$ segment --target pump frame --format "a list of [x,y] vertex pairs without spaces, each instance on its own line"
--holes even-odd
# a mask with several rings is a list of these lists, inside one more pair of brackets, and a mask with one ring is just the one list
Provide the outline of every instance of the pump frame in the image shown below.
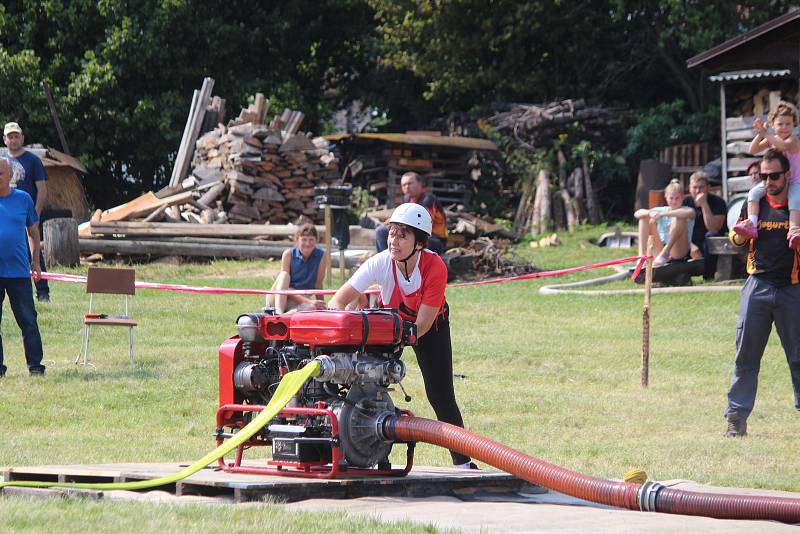
[[[270,467],[250,466],[242,465],[244,450],[250,447],[272,446],[272,440],[254,437],[238,446],[236,450],[233,462],[225,462],[224,456],[217,460],[218,467],[229,473],[287,476],[309,478],[330,479],[342,476],[361,475],[399,477],[407,476],[413,465],[415,442],[401,442],[407,444],[406,465],[401,469],[386,469],[353,467],[344,465],[344,456],[340,447],[338,418],[326,402],[317,402],[317,407],[289,407],[281,409],[279,416],[305,415],[326,417],[330,422],[332,437],[319,439],[329,442],[331,449],[331,462],[325,462],[268,460]],[[265,409],[265,405],[251,404],[224,404],[218,410],[216,416],[216,445],[221,446],[226,438],[223,434],[224,427],[241,428],[245,425],[243,419],[233,416],[238,412],[260,412]],[[414,416],[409,410],[400,410],[401,416]]]

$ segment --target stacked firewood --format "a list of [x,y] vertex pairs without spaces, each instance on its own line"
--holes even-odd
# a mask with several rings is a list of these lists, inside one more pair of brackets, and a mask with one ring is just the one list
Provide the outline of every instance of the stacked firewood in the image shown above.
[[531,263],[521,261],[513,254],[509,241],[504,239],[492,239],[485,236],[474,239],[467,245],[457,248],[450,249],[444,254],[443,259],[448,267],[448,280],[470,280],[480,278],[514,276],[537,272],[536,267]]
[[245,122],[227,127],[222,125],[198,139],[193,165],[192,177],[202,185],[211,181],[217,183],[217,207],[227,209],[227,220],[236,223],[263,223],[282,224],[296,221],[303,216],[320,223],[323,215],[314,201],[314,186],[324,184],[330,184],[339,179],[338,161],[327,149],[325,139],[313,141],[304,135],[283,136],[278,128]]

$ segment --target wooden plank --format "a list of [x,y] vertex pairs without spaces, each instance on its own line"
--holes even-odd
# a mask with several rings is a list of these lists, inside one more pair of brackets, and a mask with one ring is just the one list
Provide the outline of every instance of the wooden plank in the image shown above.
[[[736,117],[730,117],[726,118],[726,130],[734,130],[749,129],[752,134],[753,125],[755,120],[755,116],[740,116]],[[767,115],[761,115],[762,120],[767,121]]]
[[728,130],[726,133],[726,142],[741,141],[751,141],[754,137],[754,133],[752,129],[739,129],[735,130]]
[[100,221],[120,221],[126,219],[134,212],[161,200],[151,191],[129,202],[105,211],[100,214]]
[[752,157],[747,157],[745,158],[734,158],[728,159],[728,166],[727,170],[729,173],[734,172],[746,172],[748,167],[754,162],[760,161],[760,158]]
[[[334,479],[316,479],[282,476],[226,473],[215,469],[203,469],[173,485],[161,486],[154,489],[172,493],[177,496],[187,495],[224,496],[238,502],[261,501],[267,498],[289,502],[317,498],[346,498],[383,496],[428,497],[436,495],[449,496],[460,493],[474,493],[482,491],[507,492],[546,493],[544,489],[528,483],[505,472],[415,466],[406,477],[352,475]],[[147,480],[175,474],[186,465],[177,463],[155,463],[151,464],[132,464],[53,466],[22,468],[8,468],[0,474],[13,471],[13,480],[42,480],[44,470],[48,471],[47,480],[58,481],[56,477],[92,482],[110,482],[109,475],[116,481],[130,481]],[[83,492],[56,488],[36,490],[53,498],[82,497]],[[245,466],[266,467],[266,462],[258,460],[245,461]],[[107,497],[101,492],[97,492],[91,498],[101,499]],[[1,493],[10,492],[19,488],[4,488]],[[131,499],[140,499],[141,495],[131,495]],[[114,498],[122,498],[122,493]],[[82,490],[89,493],[95,490]]]
[[[735,156],[741,154],[750,154],[750,141],[740,140],[742,141],[737,141],[731,142],[726,145],[726,149],[727,153]],[[758,153],[763,154],[763,151]]]
[[196,108],[199,104],[200,91],[194,89],[189,112],[182,136],[175,162],[173,167],[169,186],[172,187],[176,186],[179,180],[177,176],[179,167],[178,161],[184,161],[188,142],[192,128],[192,122],[194,118]]
[[[108,222],[102,221],[98,223],[90,223],[91,235],[125,235],[129,237],[140,237],[144,236],[161,237],[184,236],[207,237],[255,237],[292,238],[298,227],[294,225],[276,225],[254,224],[250,225],[220,224],[159,223],[141,222]],[[350,241],[354,246],[374,244],[374,230],[352,225],[348,228],[350,232]],[[324,226],[316,225],[321,240],[324,236]]]
[[182,139],[181,146],[184,150],[180,150],[176,159],[169,185],[173,186],[176,185],[187,175],[189,166],[194,152],[195,146],[211,95],[214,85],[214,78],[206,77],[203,82],[194,111],[189,118],[190,127],[188,129],[188,137]]
[[733,177],[729,178],[727,184],[729,193],[735,193],[747,191],[754,186],[749,176],[741,176],[739,177]]
[[133,218],[147,215],[159,208],[163,206],[173,206],[183,204],[190,201],[192,198],[194,193],[191,191],[187,191],[182,193],[159,199],[149,204],[140,206],[139,208],[129,213],[128,218]]

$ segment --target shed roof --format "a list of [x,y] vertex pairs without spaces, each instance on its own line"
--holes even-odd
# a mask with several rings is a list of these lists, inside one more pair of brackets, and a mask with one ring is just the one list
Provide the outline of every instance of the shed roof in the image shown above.
[[756,79],[771,79],[787,77],[791,74],[791,71],[787,69],[773,70],[762,70],[753,69],[749,70],[729,72],[725,72],[708,77],[711,82],[717,82],[746,81]]
[[[69,167],[84,174],[88,174],[88,170],[77,158],[51,148],[46,148],[41,145],[25,146],[26,150],[34,154],[42,160],[43,164],[46,168],[53,167],[64,166]],[[0,148],[0,156],[7,156],[7,148]]]
[[497,151],[497,146],[491,141],[477,138],[454,136],[440,136],[416,134],[384,133],[360,133],[356,134],[336,134],[325,137],[331,141],[337,141],[348,138],[361,139],[369,139],[380,140],[392,143],[431,146],[437,146],[478,150],[482,150]]
[[788,12],[765,23],[747,32],[732,38],[687,60],[687,68],[701,67],[710,70],[733,70],[793,65],[798,63],[798,46],[787,46],[787,42],[800,42],[800,9],[794,8]]

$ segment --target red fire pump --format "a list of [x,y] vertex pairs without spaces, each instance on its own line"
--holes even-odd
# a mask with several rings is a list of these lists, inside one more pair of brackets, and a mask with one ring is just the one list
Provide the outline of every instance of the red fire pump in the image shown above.
[[[315,359],[320,365],[320,374],[313,380],[309,380],[278,416],[255,435],[236,449],[234,462],[219,461],[219,467],[228,472],[331,478],[341,474],[365,474],[403,476],[412,468],[414,443],[408,443],[406,467],[402,469],[392,469],[388,456],[396,440],[387,440],[382,430],[385,420],[410,413],[395,407],[389,394],[392,384],[400,385],[407,369],[400,358],[404,346],[416,342],[416,325],[401,319],[396,310],[376,309],[357,311],[313,311],[276,315],[266,308],[265,313],[243,314],[237,320],[238,336],[231,337],[221,345],[219,353],[220,406],[217,413],[216,439],[219,446],[252,420],[255,412],[260,412],[270,400],[283,376]],[[245,448],[271,445],[272,457],[265,466],[241,465]],[[406,402],[411,399],[404,391]]]

